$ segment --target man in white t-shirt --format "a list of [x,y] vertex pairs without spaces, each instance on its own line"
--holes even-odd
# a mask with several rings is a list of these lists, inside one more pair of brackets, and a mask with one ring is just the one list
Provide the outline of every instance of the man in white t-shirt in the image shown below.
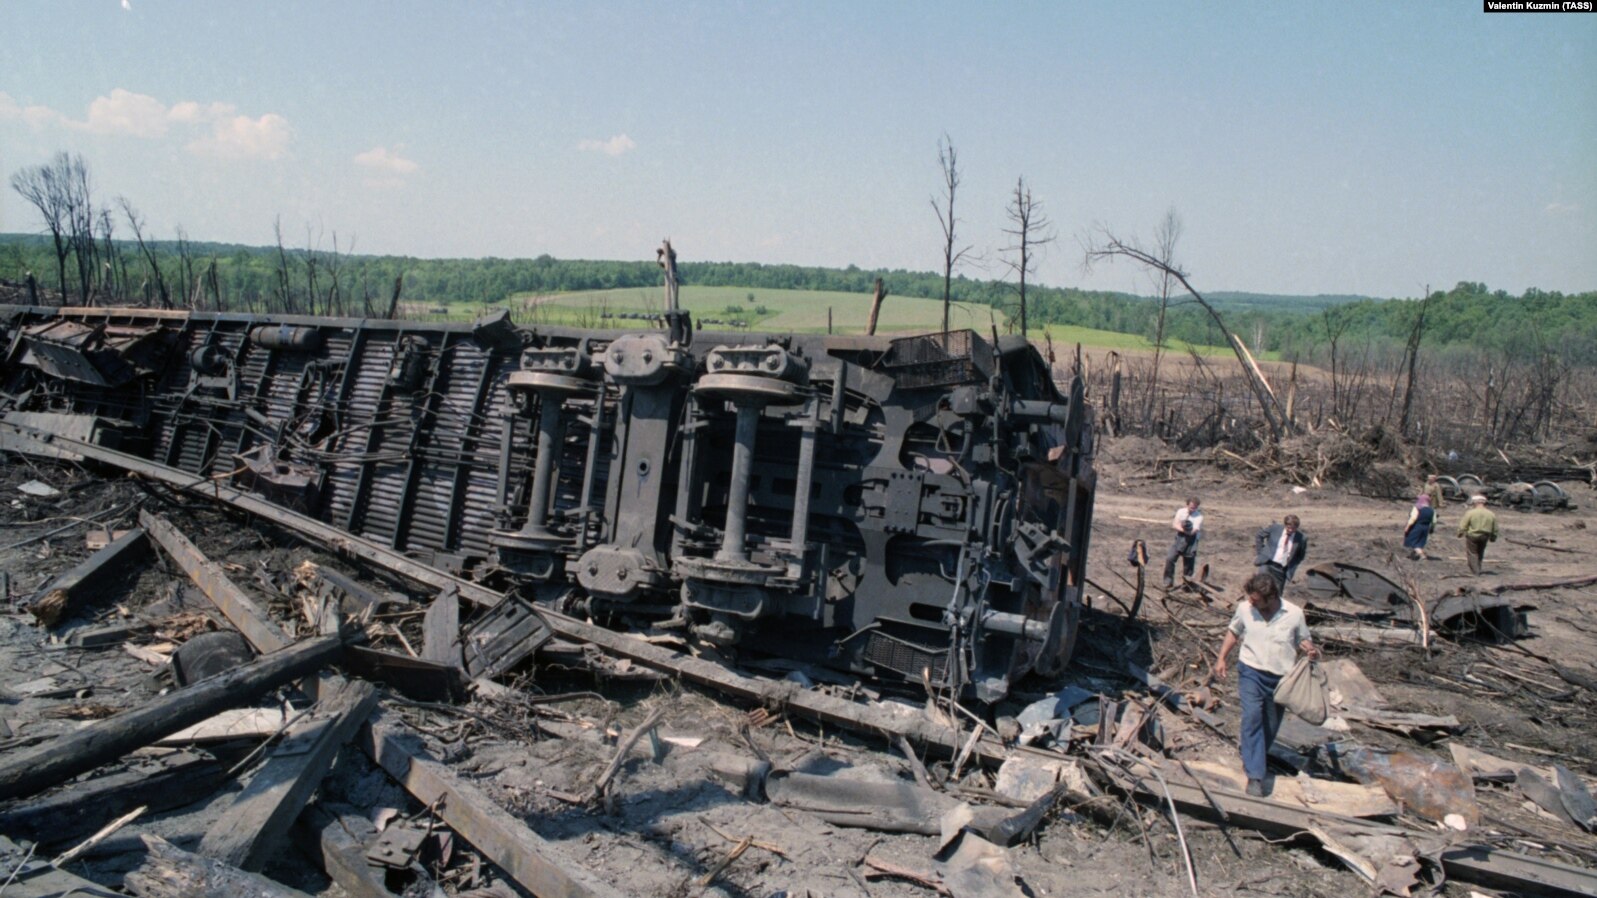
[[1197,549],[1203,522],[1200,499],[1190,496],[1184,506],[1175,513],[1171,526],[1175,535],[1164,564],[1163,581],[1165,588],[1173,588],[1175,565],[1178,557],[1182,559],[1183,577],[1192,578],[1196,567]]
[[1299,650],[1313,658],[1319,657],[1301,608],[1280,598],[1276,579],[1268,573],[1256,573],[1244,583],[1245,602],[1240,602],[1224,637],[1214,669],[1214,678],[1222,680],[1228,675],[1227,657],[1240,642],[1238,701],[1241,709],[1240,752],[1248,781],[1247,794],[1259,797],[1266,795],[1267,756],[1282,720],[1282,710],[1273,698],[1281,678],[1295,666]]

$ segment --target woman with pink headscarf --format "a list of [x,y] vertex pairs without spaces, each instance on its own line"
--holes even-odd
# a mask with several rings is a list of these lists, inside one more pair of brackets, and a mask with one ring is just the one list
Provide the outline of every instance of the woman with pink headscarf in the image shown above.
[[1417,497],[1405,528],[1403,544],[1409,551],[1409,558],[1423,561],[1426,557],[1425,547],[1434,524],[1435,512],[1430,503],[1428,496],[1422,494]]

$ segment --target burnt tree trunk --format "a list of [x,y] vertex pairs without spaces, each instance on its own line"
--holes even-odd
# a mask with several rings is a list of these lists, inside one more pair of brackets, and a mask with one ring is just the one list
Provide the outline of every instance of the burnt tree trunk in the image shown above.
[[876,334],[881,306],[888,293],[881,278],[877,278],[870,308],[866,332],[868,336]]

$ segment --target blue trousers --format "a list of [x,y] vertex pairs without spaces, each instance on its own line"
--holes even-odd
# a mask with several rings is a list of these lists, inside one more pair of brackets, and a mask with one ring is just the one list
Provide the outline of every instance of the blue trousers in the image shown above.
[[1238,696],[1241,707],[1240,751],[1246,776],[1250,779],[1263,780],[1266,776],[1268,750],[1273,743],[1282,721],[1282,708],[1273,700],[1273,694],[1282,677],[1252,668],[1239,662],[1239,685]]

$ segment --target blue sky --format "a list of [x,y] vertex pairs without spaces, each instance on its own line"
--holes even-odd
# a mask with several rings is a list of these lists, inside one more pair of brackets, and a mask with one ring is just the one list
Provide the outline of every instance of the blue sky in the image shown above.
[[[1597,290],[1597,15],[1486,15],[1478,2],[1328,3],[753,3],[71,2],[0,2],[0,175],[43,162],[60,149],[83,154],[101,200],[127,196],[155,235],[267,245],[279,217],[289,243],[408,255],[646,259],[667,235],[684,259],[938,270],[941,234],[929,201],[940,185],[936,143],[946,131],[960,153],[959,234],[986,261],[963,269],[972,276],[1000,276],[1005,203],[1022,175],[1060,234],[1041,262],[1043,283],[1149,292],[1147,277],[1124,265],[1082,271],[1079,238],[1098,228],[1147,238],[1168,208],[1185,224],[1177,256],[1200,289],[1407,296],[1467,279],[1503,289]],[[0,231],[38,231],[36,215],[8,188],[0,196]]]

